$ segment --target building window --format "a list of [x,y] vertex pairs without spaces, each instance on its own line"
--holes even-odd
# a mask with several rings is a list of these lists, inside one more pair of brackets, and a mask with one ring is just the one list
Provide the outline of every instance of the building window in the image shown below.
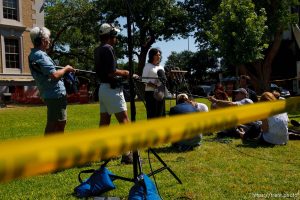
[[3,0],[3,17],[7,19],[19,20],[18,19],[18,9],[17,0]]
[[19,40],[17,39],[8,39],[6,37],[4,41],[5,45],[5,52],[6,68],[15,68],[15,69],[20,67],[20,61],[19,44]]

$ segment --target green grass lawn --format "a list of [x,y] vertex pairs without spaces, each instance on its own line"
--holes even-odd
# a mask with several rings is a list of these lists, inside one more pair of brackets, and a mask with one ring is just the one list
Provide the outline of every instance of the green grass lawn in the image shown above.
[[[182,180],[183,184],[178,184],[171,174],[166,170],[155,175],[159,191],[163,199],[236,199],[261,199],[272,198],[281,199],[290,195],[300,199],[300,140],[291,140],[286,146],[262,147],[242,144],[240,139],[231,139],[215,140],[215,134],[211,136],[204,136],[201,146],[192,151],[181,153],[172,151],[169,143],[154,149],[160,156]],[[74,187],[78,185],[77,175],[81,170],[100,167],[100,162],[76,167],[55,173],[51,173],[0,184],[0,199],[76,199],[72,194]],[[4,140],[43,135],[46,119],[46,106],[26,107],[25,105],[0,109],[0,139]],[[68,105],[68,123],[66,129],[66,134],[72,134],[72,131],[98,127],[99,117],[99,104],[93,104],[77,105]],[[132,165],[120,165],[120,159],[109,162],[108,167],[114,174],[131,178],[133,174]],[[117,188],[106,195],[127,199],[129,191],[133,183],[117,180],[115,182]],[[144,105],[140,102],[136,102],[137,113],[136,121],[145,120],[146,116]],[[148,174],[150,170],[148,162],[147,151],[143,149],[140,153],[143,160],[143,171]],[[162,166],[160,162],[150,153],[150,160],[154,169]],[[296,111],[289,114],[290,119],[300,120],[300,112]],[[166,101],[166,110],[175,105],[174,101]],[[112,125],[117,125],[115,118],[113,118]],[[207,100],[197,99],[209,105]]]

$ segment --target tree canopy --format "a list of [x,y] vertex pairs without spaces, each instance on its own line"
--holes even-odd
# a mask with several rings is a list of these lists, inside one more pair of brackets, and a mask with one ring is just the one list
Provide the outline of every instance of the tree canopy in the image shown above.
[[88,0],[74,0],[70,1],[66,0],[51,0],[47,1],[45,19],[46,25],[51,31],[51,35],[53,39],[50,53],[55,58],[59,60],[61,64],[71,64],[82,69],[90,69],[93,64],[93,50],[97,44],[97,34],[99,26],[96,22],[100,22],[104,18],[101,14],[101,7],[97,7],[94,3]]
[[227,0],[220,3],[220,12],[213,16],[211,22],[212,26],[212,30],[207,32],[212,46],[217,53],[219,57],[224,57],[228,64],[237,66],[245,63],[264,58],[263,52],[268,46],[268,44],[264,43],[263,37],[267,27],[265,23],[266,21],[266,13],[264,8],[261,8],[258,14],[255,10],[255,6],[251,0]]
[[[72,0],[51,0],[47,1],[46,12],[46,25],[52,32],[54,36],[52,54],[61,60],[75,63],[79,68],[89,68],[94,65],[92,64],[93,56],[93,51],[98,42],[98,34],[99,26],[104,22],[122,25],[122,28],[127,28],[124,18],[130,13],[134,27],[133,31],[135,52],[138,57],[138,71],[140,74],[145,63],[147,52],[156,41],[163,40],[171,40],[175,37],[185,36],[189,33],[188,13],[178,5],[175,0],[161,0],[157,1],[139,0],[132,1],[128,0]],[[123,35],[120,39],[117,56],[121,58],[128,53],[126,42],[127,38]]]
[[[256,84],[256,89],[261,90],[266,89],[270,79],[272,63],[280,47],[283,31],[290,25],[299,21],[298,15],[291,12],[292,7],[299,4],[298,0],[189,0],[178,1],[174,0],[76,0],[48,0],[45,8],[46,26],[52,31],[53,45],[51,52],[53,57],[60,60],[61,64],[72,64],[80,69],[93,69],[93,50],[99,44],[98,37],[99,26],[104,22],[117,24],[124,30],[128,27],[124,17],[131,16],[133,26],[134,52],[138,59],[137,73],[141,73],[146,60],[147,52],[156,41],[165,40],[172,40],[178,37],[187,37],[191,34],[195,36],[200,51],[198,55],[193,55],[189,59],[198,61],[189,61],[188,65],[181,59],[176,63],[177,67],[182,64],[186,66],[190,65],[189,69],[201,72],[200,76],[205,73],[204,66],[209,66],[207,61],[211,59],[215,60],[219,56],[227,66],[231,65],[237,68],[239,73],[248,74]],[[116,49],[118,58],[123,58],[128,54],[127,35],[123,33],[119,39],[119,43]]]
[[298,14],[293,14],[290,9],[299,4],[298,0],[288,0],[284,1],[280,0],[222,0],[218,1],[206,0],[198,0],[197,3],[197,9],[191,9],[196,6],[191,1],[187,0],[183,2],[186,7],[193,10],[191,19],[196,31],[197,41],[206,41],[202,47],[212,50],[216,55],[221,57],[227,65],[233,65],[238,73],[250,75],[257,90],[262,91],[266,90],[269,84],[272,68],[273,61],[280,47],[283,31],[293,24],[297,22]]

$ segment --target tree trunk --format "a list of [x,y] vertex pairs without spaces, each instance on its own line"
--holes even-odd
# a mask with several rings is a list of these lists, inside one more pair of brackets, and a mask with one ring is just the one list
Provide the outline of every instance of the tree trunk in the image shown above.
[[[142,72],[146,62],[146,59],[148,51],[155,42],[155,35],[150,33],[150,37],[149,37],[144,44],[142,41],[146,41],[145,40],[146,37],[141,36],[140,42],[141,46],[141,51],[139,55],[138,56],[138,68],[137,73],[138,75],[142,75]],[[142,36],[142,33],[141,34]]]
[[270,88],[270,82],[272,69],[272,65],[273,61],[279,50],[282,38],[283,29],[280,26],[274,35],[274,39],[272,44],[271,44],[269,49],[267,51],[264,60],[258,60],[248,64],[250,65],[245,65],[239,66],[239,70],[240,74],[246,74],[250,76],[251,78],[252,84],[258,94],[260,94],[266,91]]
[[147,53],[149,49],[145,48],[142,47],[141,50],[141,52],[138,57],[138,75],[142,75],[143,67],[145,66]]

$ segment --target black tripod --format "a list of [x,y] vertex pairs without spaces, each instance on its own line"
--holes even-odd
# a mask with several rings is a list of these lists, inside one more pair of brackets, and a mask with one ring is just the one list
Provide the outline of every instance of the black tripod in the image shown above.
[[[139,153],[139,151],[133,151],[133,178],[129,178],[116,175],[111,175],[115,180],[118,179],[131,182],[135,182],[139,180],[138,179],[139,175],[143,173],[142,168],[141,159]],[[152,148],[148,148],[148,156],[151,152],[163,166],[160,168],[153,170],[148,174],[146,175],[150,176],[153,176],[158,173],[163,171],[166,170],[178,181],[178,183],[182,184],[182,182],[174,172]],[[133,91],[131,88],[131,91],[135,94],[135,90],[140,98],[145,105],[144,98],[144,93],[142,93],[141,87],[145,84],[141,82],[137,80],[137,81],[132,82],[133,84]],[[106,166],[110,160],[106,160],[102,165],[102,166]],[[137,84],[142,84],[138,86]],[[133,96],[135,96],[134,95],[130,95]]]
[[[163,160],[154,150],[155,149],[149,148],[148,151],[148,153],[152,153],[158,160],[163,166],[163,167],[157,169],[148,174],[148,176],[152,176],[164,170],[168,170],[171,174],[178,182],[178,183],[182,184],[182,182],[178,177],[172,170]],[[144,88],[144,84],[143,82],[139,80],[136,80],[132,83],[134,83],[134,88],[137,93],[138,97],[141,99],[145,106],[146,108],[145,97]],[[147,77],[142,77],[142,79],[150,79]],[[153,79],[152,77],[151,79]]]
[[[142,166],[140,156],[138,151],[134,151],[133,154],[133,170],[134,174],[133,178],[129,178],[121,176],[115,175],[110,175],[114,180],[118,179],[131,182],[137,182],[138,180],[139,175],[142,174]],[[163,167],[157,169],[150,172],[147,176],[153,176],[158,173],[162,172],[164,170],[168,170],[173,177],[178,181],[178,183],[182,184],[182,182],[178,177],[172,170],[162,159],[152,148],[149,148],[148,150],[148,154],[150,151],[159,161],[163,166]],[[108,163],[111,160],[107,160],[101,166],[101,167],[105,167]]]
[[158,173],[163,171],[163,170],[167,169],[172,176],[178,181],[178,183],[182,184],[182,182],[178,177],[170,168],[161,158],[152,148],[149,148],[148,150],[148,154],[150,151],[160,162],[163,166],[163,167],[157,169],[148,174],[148,176],[152,176]]

